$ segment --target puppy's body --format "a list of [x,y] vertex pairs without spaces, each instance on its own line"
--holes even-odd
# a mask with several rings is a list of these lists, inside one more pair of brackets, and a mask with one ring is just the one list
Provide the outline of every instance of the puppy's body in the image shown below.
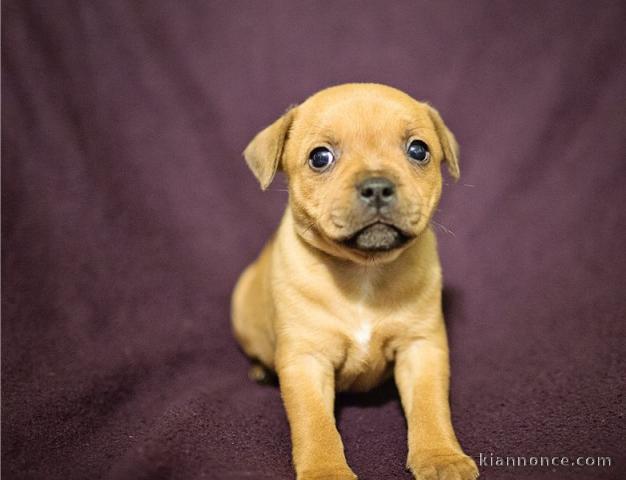
[[[302,241],[295,232],[291,213],[288,208],[276,235],[264,249],[259,259],[244,272],[234,294],[233,319],[237,338],[247,354],[273,369],[290,362],[290,355],[310,355],[330,364],[334,373],[334,381],[338,390],[368,391],[390,375],[396,352],[405,345],[434,334],[443,335],[440,311],[441,278],[433,233],[429,229],[395,262],[387,265],[363,266],[335,258],[317,250]],[[289,345],[277,351],[277,346],[283,342]]]
[[[437,478],[438,474],[464,479],[476,477],[476,465],[462,452],[451,427],[448,403],[448,350],[441,308],[441,276],[435,237],[428,224],[441,190],[440,162],[448,161],[452,175],[459,175],[454,140],[434,110],[391,88],[378,85],[346,85],[322,91],[288,113],[256,137],[246,151],[246,159],[265,188],[278,167],[284,169],[289,180],[290,202],[277,231],[257,260],[242,275],[233,294],[233,329],[245,353],[277,372],[291,428],[294,462],[299,479],[326,478],[356,478],[348,467],[333,416],[334,390],[367,391],[394,373],[409,426],[409,456],[407,464],[418,478]],[[431,159],[418,166],[408,161],[404,150],[413,137],[428,144]],[[321,145],[333,154],[333,164],[320,172],[305,160]]]

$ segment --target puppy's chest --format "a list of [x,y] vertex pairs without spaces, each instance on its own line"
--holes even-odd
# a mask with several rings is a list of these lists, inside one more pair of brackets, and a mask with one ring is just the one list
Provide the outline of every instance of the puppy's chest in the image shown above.
[[343,328],[344,344],[344,349],[341,363],[338,367],[336,373],[336,382],[338,390],[367,390],[379,383],[388,375],[393,358],[393,352],[389,336],[386,331],[385,322],[361,312],[356,312],[355,317]]

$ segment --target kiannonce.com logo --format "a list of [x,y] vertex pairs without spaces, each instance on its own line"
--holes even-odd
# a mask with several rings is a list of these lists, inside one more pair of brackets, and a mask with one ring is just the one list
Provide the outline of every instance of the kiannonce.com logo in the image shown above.
[[512,468],[523,467],[597,467],[604,468],[613,466],[611,457],[605,456],[499,456],[492,453],[479,453],[478,460],[479,467],[508,467]]

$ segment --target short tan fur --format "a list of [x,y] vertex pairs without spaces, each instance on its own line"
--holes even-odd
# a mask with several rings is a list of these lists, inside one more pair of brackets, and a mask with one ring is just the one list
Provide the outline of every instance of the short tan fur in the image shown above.
[[[474,461],[462,452],[452,427],[448,399],[449,377],[448,347],[441,306],[442,278],[435,237],[429,223],[440,197],[442,185],[441,166],[444,162],[453,178],[459,178],[458,144],[435,109],[393,88],[376,84],[346,84],[325,89],[290,110],[254,138],[243,155],[263,188],[267,188],[277,170],[285,171],[289,188],[289,203],[276,233],[269,241],[256,261],[242,273],[232,297],[233,332],[246,354],[277,373],[291,431],[294,464],[298,480],[357,478],[348,465],[333,414],[335,391],[367,391],[393,374],[408,424],[408,467],[418,479],[474,479],[478,474]],[[382,207],[364,196],[363,183],[380,177],[393,186],[392,202]],[[312,151],[322,146],[332,153],[334,161],[325,171],[317,171],[308,164]],[[428,146],[428,161],[418,165],[407,156],[407,146],[416,140]],[[377,244],[365,249],[350,241],[369,229]]]

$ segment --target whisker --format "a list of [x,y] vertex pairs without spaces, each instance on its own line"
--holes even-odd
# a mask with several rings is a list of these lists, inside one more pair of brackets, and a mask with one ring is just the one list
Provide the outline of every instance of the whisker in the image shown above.
[[[476,185],[470,184],[453,184],[454,185],[466,187],[472,188],[476,187]],[[443,184],[443,186],[448,187],[451,185],[450,183],[444,181]]]
[[303,235],[304,235],[310,231],[312,227],[316,224],[313,222],[311,222],[305,229],[302,234]]
[[455,237],[456,236],[454,232],[442,224],[436,221],[431,219],[431,223],[440,228],[443,232],[451,235]]

